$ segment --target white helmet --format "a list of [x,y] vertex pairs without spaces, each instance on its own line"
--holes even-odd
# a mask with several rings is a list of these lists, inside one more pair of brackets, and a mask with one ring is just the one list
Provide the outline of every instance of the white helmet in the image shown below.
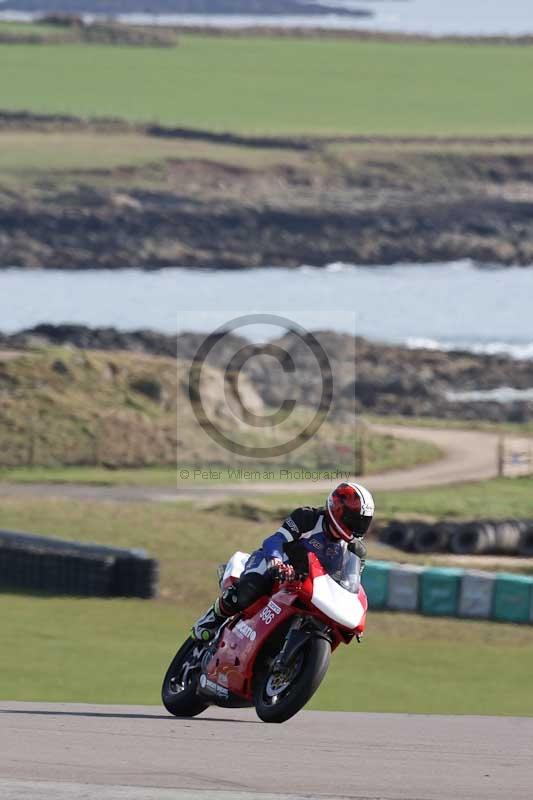
[[338,485],[327,498],[326,505],[326,517],[329,533],[336,538],[341,538],[349,542],[355,537],[361,537],[366,533],[372,521],[375,509],[374,501],[371,492],[360,484],[344,482]]

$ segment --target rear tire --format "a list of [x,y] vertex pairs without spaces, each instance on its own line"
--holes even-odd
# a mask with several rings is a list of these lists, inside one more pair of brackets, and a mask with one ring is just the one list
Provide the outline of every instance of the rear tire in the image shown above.
[[286,687],[282,689],[278,695],[272,696],[272,686],[273,676],[269,669],[257,675],[254,690],[254,702],[257,714],[262,721],[273,723],[281,723],[289,719],[302,709],[315,693],[323,679],[328,669],[331,652],[331,644],[323,638],[316,637],[311,639],[303,648],[300,655],[295,657],[293,668],[297,670],[295,674],[291,676]]
[[198,697],[196,690],[196,679],[194,673],[188,675],[182,680],[187,663],[193,656],[193,649],[200,645],[196,640],[188,638],[174,657],[166,673],[162,687],[162,701],[165,708],[173,715],[179,717],[193,717],[203,712],[209,706]]

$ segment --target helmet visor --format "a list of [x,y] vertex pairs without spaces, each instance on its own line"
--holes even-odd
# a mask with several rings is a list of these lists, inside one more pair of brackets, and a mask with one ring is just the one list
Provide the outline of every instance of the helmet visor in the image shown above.
[[347,508],[343,509],[342,521],[343,525],[347,528],[357,537],[363,536],[368,530],[372,521],[372,516],[362,516],[357,512]]

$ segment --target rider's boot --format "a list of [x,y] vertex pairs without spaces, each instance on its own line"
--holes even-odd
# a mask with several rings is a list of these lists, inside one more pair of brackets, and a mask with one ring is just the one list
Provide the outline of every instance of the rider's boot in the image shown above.
[[215,635],[223,622],[236,614],[238,610],[237,590],[233,587],[231,587],[223,593],[207,611],[193,626],[192,631],[193,637],[204,642],[209,642]]

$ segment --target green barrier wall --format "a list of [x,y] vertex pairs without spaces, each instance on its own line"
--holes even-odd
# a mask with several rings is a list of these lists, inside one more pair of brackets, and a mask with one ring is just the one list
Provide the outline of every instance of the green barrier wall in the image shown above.
[[421,574],[420,587],[420,609],[423,614],[438,616],[458,616],[460,585],[464,571],[460,569],[446,568],[428,568]]
[[509,622],[526,623],[530,622],[530,613],[532,598],[533,577],[501,573],[496,577],[493,601],[493,610],[492,617],[497,620]]
[[[420,589],[418,607],[411,610],[417,613],[435,616],[490,618],[497,621],[519,623],[533,623],[533,577],[507,573],[488,573],[451,568],[428,568],[420,570],[419,583]],[[370,611],[388,608],[392,610],[397,608],[391,602],[394,598],[394,574],[408,569],[409,565],[401,566],[395,563],[378,561],[368,561],[362,577],[362,582],[368,597]],[[478,587],[471,584],[483,584],[483,591]],[[410,567],[417,572],[420,567]]]
[[367,563],[362,578],[362,583],[368,598],[369,610],[375,609],[386,608],[389,588],[389,574],[392,564],[386,562],[372,561]]

